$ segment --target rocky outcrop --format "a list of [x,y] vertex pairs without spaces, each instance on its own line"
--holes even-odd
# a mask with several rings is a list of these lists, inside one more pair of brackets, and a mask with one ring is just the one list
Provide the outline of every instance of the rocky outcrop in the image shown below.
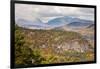
[[[72,51],[81,52],[82,53],[87,52],[93,50],[91,48],[92,46],[88,43],[90,42],[83,40],[85,41],[82,41],[78,39],[77,40],[67,41],[69,42],[64,42],[60,44],[51,44],[51,47],[55,53],[60,53],[58,54],[63,53],[65,52],[63,51]],[[42,49],[47,48],[49,47],[45,45],[43,45],[39,48],[44,48]]]

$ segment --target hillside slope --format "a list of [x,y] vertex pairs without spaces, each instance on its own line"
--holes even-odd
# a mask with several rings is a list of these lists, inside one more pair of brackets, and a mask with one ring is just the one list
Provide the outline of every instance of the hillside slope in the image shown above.
[[17,27],[16,26],[15,37],[15,47],[16,55],[15,53],[16,61],[16,65],[25,64],[25,65],[30,64],[45,64],[56,63],[73,62],[90,61],[94,60],[93,54],[94,56],[93,50],[94,50],[90,43],[85,39],[83,38],[82,37],[79,33],[68,31],[51,30],[36,30],[28,29]]

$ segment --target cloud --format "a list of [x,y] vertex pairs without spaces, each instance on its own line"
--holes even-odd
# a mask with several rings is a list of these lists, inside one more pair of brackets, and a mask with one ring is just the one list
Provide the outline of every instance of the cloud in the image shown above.
[[36,5],[22,4],[15,4],[15,16],[18,17],[29,20],[33,21],[37,19],[38,18],[45,22],[46,22],[51,19],[54,18],[64,16],[69,16],[81,18],[83,19],[94,20],[94,9],[92,8],[88,8],[74,7],[69,7],[65,6],[67,7],[57,6],[50,6],[40,5]]

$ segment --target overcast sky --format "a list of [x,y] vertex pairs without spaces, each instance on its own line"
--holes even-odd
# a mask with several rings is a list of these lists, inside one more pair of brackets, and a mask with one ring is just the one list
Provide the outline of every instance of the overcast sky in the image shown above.
[[69,7],[65,6],[67,7],[57,6],[52,6],[38,5],[23,4],[15,4],[15,18],[18,19],[16,18],[21,18],[29,20],[34,21],[37,19],[39,19],[43,21],[43,22],[47,22],[49,20],[57,17],[68,16],[77,17],[78,18],[90,20],[94,20],[94,8],[88,8],[74,7]]

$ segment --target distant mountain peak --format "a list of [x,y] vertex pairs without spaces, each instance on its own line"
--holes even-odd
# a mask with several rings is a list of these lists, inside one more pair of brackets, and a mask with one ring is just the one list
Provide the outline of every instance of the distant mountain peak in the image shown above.
[[64,16],[62,17],[56,18],[49,21],[48,22],[47,24],[51,26],[57,27],[61,27],[65,25],[67,25],[73,27],[81,27],[85,26],[83,27],[88,26],[91,24],[93,24],[93,21],[87,20],[82,19],[69,16]]

